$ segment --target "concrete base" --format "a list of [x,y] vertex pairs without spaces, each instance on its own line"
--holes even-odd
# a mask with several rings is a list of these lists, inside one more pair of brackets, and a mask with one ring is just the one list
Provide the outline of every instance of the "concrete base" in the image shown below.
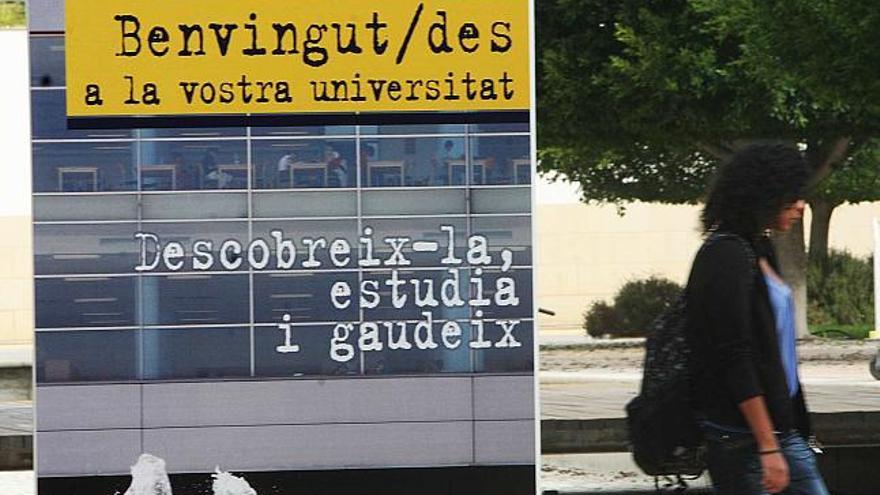
[[836,495],[876,495],[880,490],[880,472],[877,468],[880,464],[880,446],[876,447],[850,447],[826,449],[825,454],[818,456],[819,466],[828,487],[831,492]]
[[[574,420],[541,420],[541,450],[543,454],[623,452],[630,450],[625,418]],[[880,411],[867,411],[865,412],[816,413],[811,414],[813,429],[821,443],[830,448],[871,447],[880,449]]]
[[[397,469],[265,472],[233,473],[242,477],[261,495],[315,494],[328,495],[532,495],[536,492],[535,465],[515,466],[487,466]],[[112,477],[64,478],[38,478],[38,495],[86,495],[123,493],[132,481],[129,476]],[[194,493],[209,493],[211,477],[210,473],[170,475],[173,493],[189,494]]]
[[[814,429],[826,453],[818,457],[820,468],[830,491],[835,495],[877,495],[880,491],[880,441],[880,411],[865,412],[825,413],[811,415]],[[625,452],[629,449],[625,418],[591,420],[543,420],[541,430],[543,454],[596,453],[605,452]]]

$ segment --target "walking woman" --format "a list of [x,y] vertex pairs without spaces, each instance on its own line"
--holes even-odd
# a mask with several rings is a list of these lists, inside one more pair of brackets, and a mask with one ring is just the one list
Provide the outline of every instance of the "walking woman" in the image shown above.
[[808,173],[803,158],[795,149],[781,145],[753,145],[739,151],[721,169],[709,191],[701,219],[707,240],[693,264],[688,289],[688,337],[691,341],[695,405],[708,443],[708,467],[716,495],[761,495],[769,493],[828,495],[809,444],[810,426],[797,369],[795,317],[792,292],[781,277],[776,257],[768,237],[769,230],[787,232],[803,212]]

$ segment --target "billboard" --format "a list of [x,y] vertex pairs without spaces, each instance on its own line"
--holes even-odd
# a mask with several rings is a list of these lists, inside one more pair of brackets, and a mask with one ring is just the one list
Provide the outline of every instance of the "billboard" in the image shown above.
[[151,2],[70,0],[33,6],[30,17],[36,343],[36,453],[40,494],[123,492],[135,483],[132,473],[167,471],[174,490],[204,483],[216,468],[243,476],[258,493],[298,493],[318,483],[325,494],[393,493],[534,493],[536,484],[535,340],[531,212],[534,145],[530,121],[529,4],[525,2],[401,1],[372,5],[362,2]]
[[424,112],[519,112],[520,117],[530,109],[528,3],[493,0],[479,2],[430,0],[418,2],[398,0],[369,5],[359,0],[328,2],[305,0],[292,4],[267,0],[248,2],[216,2],[211,0],[135,2],[124,0],[68,0],[66,18],[69,96],[66,109],[70,117],[286,114],[340,114]]

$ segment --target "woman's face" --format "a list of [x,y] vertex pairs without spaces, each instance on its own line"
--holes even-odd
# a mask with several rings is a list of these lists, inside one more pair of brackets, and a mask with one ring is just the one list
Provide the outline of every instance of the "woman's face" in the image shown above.
[[801,218],[806,204],[804,200],[798,200],[792,203],[786,203],[777,215],[775,221],[775,225],[771,226],[773,228],[778,231],[785,232],[790,230],[794,222]]

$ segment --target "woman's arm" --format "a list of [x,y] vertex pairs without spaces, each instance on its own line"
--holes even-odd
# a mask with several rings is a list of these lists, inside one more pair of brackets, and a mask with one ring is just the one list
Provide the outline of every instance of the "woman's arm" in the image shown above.
[[755,269],[744,247],[735,240],[719,240],[709,247],[701,261],[695,289],[703,292],[700,298],[704,306],[704,313],[707,317],[704,330],[708,336],[710,359],[718,368],[722,382],[718,385],[724,388],[733,403],[739,404],[750,398],[763,395],[764,391],[758,375],[758,358],[752,338],[752,307],[751,303]]
[[769,416],[763,396],[756,396],[740,402],[738,406],[746,420],[756,440],[762,467],[762,481],[765,489],[772,493],[779,493],[789,485],[789,475],[787,463],[783,455],[773,430],[773,426]]

